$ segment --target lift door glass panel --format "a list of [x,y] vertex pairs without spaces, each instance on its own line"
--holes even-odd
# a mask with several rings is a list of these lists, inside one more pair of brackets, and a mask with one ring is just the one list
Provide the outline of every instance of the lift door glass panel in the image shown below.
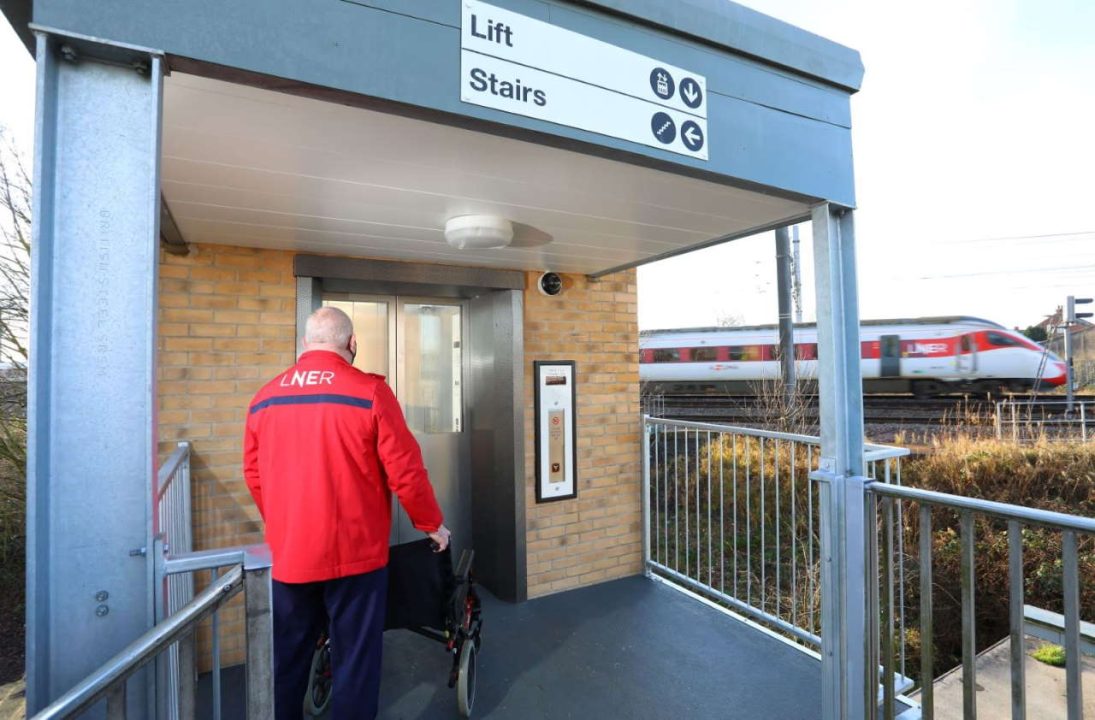
[[399,308],[401,333],[399,335],[400,393],[409,427],[417,432],[430,433],[460,432],[462,428],[462,307],[458,304],[404,302]]
[[391,325],[394,316],[390,301],[382,299],[356,299],[350,300],[327,300],[323,304],[343,310],[350,317],[353,324],[358,343],[354,366],[362,371],[382,375],[390,379],[391,369],[391,354],[389,350],[393,333]]
[[[453,533],[453,547],[456,552],[468,546],[471,537],[470,442],[463,430],[463,352],[464,326],[467,316],[465,305],[457,301],[356,294],[325,294],[324,304],[340,308],[352,318],[358,342],[358,352],[354,365],[360,370],[384,375],[401,405],[408,425],[420,445],[424,462],[447,525]],[[393,523],[390,538],[392,544],[420,539],[424,535],[415,529],[398,503],[393,497]]]

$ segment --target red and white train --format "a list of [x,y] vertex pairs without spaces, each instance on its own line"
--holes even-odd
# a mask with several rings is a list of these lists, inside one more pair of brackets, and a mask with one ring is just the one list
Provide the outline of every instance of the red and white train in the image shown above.
[[[865,393],[912,393],[921,396],[961,393],[1019,392],[1066,384],[1066,367],[1061,358],[1018,333],[990,321],[971,317],[957,316],[861,322],[861,366]],[[749,394],[757,392],[757,382],[780,378],[778,326],[755,326],[730,328],[715,327],[642,331],[640,335],[640,377],[645,392],[670,394],[713,391]],[[814,324],[798,324],[794,330],[797,377],[804,380],[817,379],[817,330]]]

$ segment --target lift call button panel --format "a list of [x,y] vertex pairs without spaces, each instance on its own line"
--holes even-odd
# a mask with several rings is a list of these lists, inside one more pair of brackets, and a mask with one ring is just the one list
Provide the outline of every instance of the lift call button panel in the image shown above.
[[534,363],[536,380],[536,415],[537,503],[576,497],[575,420],[575,369],[573,361],[555,362],[538,362]]

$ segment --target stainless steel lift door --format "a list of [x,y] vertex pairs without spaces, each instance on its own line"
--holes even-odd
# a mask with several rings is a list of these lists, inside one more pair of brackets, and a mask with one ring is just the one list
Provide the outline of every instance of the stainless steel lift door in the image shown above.
[[[468,314],[466,304],[459,300],[349,294],[325,294],[323,304],[336,306],[347,312],[353,320],[358,342],[358,354],[353,365],[364,371],[385,375],[400,402],[409,426],[421,446],[424,460],[447,526],[453,532],[453,545],[456,552],[470,545],[471,531],[470,442],[465,427],[464,379],[467,375],[465,341],[468,335]],[[390,542],[394,544],[423,538],[423,534],[414,529],[397,500],[393,498],[393,522]]]

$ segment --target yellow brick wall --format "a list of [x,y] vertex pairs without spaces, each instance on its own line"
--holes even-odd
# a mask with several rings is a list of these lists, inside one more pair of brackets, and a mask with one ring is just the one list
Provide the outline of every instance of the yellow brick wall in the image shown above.
[[[261,520],[243,481],[241,468],[242,432],[248,402],[259,387],[295,360],[295,289],[291,253],[214,245],[197,245],[189,256],[162,255],[160,270],[159,325],[159,434],[161,459],[171,452],[179,439],[192,441],[192,495],[195,550],[262,542]],[[233,607],[221,613],[222,661],[227,665],[243,661],[242,615],[237,597]],[[199,656],[203,670],[208,667],[209,623],[199,631]]]
[[[636,273],[633,269],[591,282],[583,276],[564,276],[564,292],[555,297],[544,296],[535,289],[538,273],[528,273],[525,297],[525,363],[526,491],[528,594],[532,597],[635,574],[641,571],[640,428]],[[576,361],[578,498],[537,505],[535,497],[534,382],[531,363],[536,360],[572,360]]]

